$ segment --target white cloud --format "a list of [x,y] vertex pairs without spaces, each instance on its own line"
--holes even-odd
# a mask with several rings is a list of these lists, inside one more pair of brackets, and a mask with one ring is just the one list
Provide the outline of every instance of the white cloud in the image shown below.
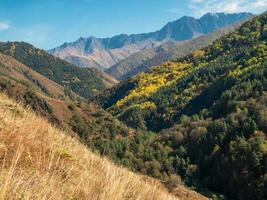
[[208,12],[225,12],[229,13],[238,12],[247,12],[260,13],[266,11],[267,7],[267,0],[190,0],[189,7],[195,15],[199,16],[204,14]]
[[191,2],[196,3],[201,3],[205,1],[206,0],[191,0]]
[[0,31],[3,31],[9,29],[10,27],[9,23],[1,22],[0,23]]

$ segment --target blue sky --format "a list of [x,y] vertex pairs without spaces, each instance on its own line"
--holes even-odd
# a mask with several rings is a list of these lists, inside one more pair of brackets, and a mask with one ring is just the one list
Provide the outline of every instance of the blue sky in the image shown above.
[[234,12],[247,11],[255,13],[260,13],[266,10],[267,6],[267,0],[0,0],[0,41],[24,41],[29,42],[40,48],[49,49],[59,45],[65,42],[74,41],[80,37],[87,37],[93,35],[97,37],[109,37],[117,34],[124,33],[128,34],[154,31],[160,28],[168,22],[175,20],[184,15],[198,17],[207,12]]

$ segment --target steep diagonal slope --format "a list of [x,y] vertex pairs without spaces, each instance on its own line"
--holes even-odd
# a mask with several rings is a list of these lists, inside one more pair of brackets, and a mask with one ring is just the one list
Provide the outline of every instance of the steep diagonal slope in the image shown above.
[[94,69],[82,68],[77,67],[51,55],[45,52],[44,50],[38,49],[27,43],[21,42],[9,42],[5,43],[1,42],[0,45],[0,52],[4,54],[9,55],[27,66],[59,84],[64,86],[65,90],[71,90],[83,97],[88,97],[118,82],[115,79],[111,78],[107,75],[103,75],[103,72],[98,72]]
[[185,56],[200,48],[202,48],[209,45],[217,39],[238,28],[241,24],[241,22],[218,30],[207,35],[196,38],[188,41],[180,42],[170,41],[163,44],[157,47],[143,50],[139,52],[134,54],[123,60],[106,70],[107,73],[114,77],[118,80],[124,80],[137,74],[148,69],[153,66],[159,65],[167,61],[170,61],[177,58]]
[[144,199],[173,200],[177,199],[166,191],[157,181],[140,176],[116,166],[108,160],[95,155],[87,149],[75,139],[54,128],[48,123],[9,99],[1,93],[0,96],[0,179],[0,198],[3,199],[73,199],[99,199],[103,200],[134,199]]
[[3,79],[11,81],[11,79],[13,80],[17,79],[19,81],[24,82],[29,84],[29,87],[32,87],[45,94],[59,98],[67,97],[64,93],[64,88],[60,85],[56,83],[34,71],[28,67],[22,64],[10,56],[5,55],[0,53],[0,79],[2,79],[2,83],[3,83]]
[[158,46],[168,41],[180,41],[192,39],[201,35],[209,33],[215,30],[226,26],[245,19],[253,15],[249,13],[243,13],[231,14],[219,13],[213,14],[209,13],[198,19],[191,17],[185,16],[173,22],[168,23],[160,30],[149,33],[126,35],[124,34],[115,36],[111,38],[97,38],[93,37],[85,38],[81,38],[74,42],[64,44],[49,51],[52,54],[66,60],[79,66],[88,67],[95,67],[102,70],[109,68],[132,54],[142,50]]

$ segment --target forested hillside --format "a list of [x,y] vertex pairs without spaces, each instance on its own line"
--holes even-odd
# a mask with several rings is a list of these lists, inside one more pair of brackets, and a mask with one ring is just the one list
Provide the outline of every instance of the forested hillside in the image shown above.
[[98,71],[94,69],[82,68],[77,67],[64,61],[49,54],[43,50],[36,48],[31,45],[27,43],[21,42],[5,42],[7,43],[0,42],[0,52],[7,55],[11,56],[20,62],[26,65],[32,69],[61,85],[64,86],[65,90],[71,90],[83,97],[88,97],[100,91],[117,83],[117,81],[107,75],[103,75],[103,73]]
[[100,141],[96,147],[103,153],[112,155],[112,157],[130,168],[155,177],[166,180],[172,180],[175,176],[180,175],[185,183],[205,192],[212,191],[211,197],[222,199],[252,199],[259,200],[267,198],[266,183],[266,167],[267,145],[266,137],[267,127],[267,32],[267,14],[265,13],[247,22],[236,31],[221,38],[208,47],[196,51],[188,56],[153,68],[146,73],[142,73],[122,83],[116,87],[95,98],[108,111],[123,121],[129,126],[145,133],[119,141]]

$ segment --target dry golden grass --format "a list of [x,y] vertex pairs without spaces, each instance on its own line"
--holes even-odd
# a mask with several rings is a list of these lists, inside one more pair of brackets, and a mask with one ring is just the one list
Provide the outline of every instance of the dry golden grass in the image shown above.
[[78,200],[78,199],[101,200],[107,199],[110,200],[129,199],[140,200],[150,200],[154,199],[165,200],[178,199],[171,195],[156,181],[150,181],[127,170],[116,166],[107,159],[95,155],[75,139],[65,134],[59,130],[53,127],[47,122],[21,106],[12,101],[2,94],[0,94],[0,199],[32,199],[36,200],[41,199],[45,200],[50,199],[62,200],[67,199]]

